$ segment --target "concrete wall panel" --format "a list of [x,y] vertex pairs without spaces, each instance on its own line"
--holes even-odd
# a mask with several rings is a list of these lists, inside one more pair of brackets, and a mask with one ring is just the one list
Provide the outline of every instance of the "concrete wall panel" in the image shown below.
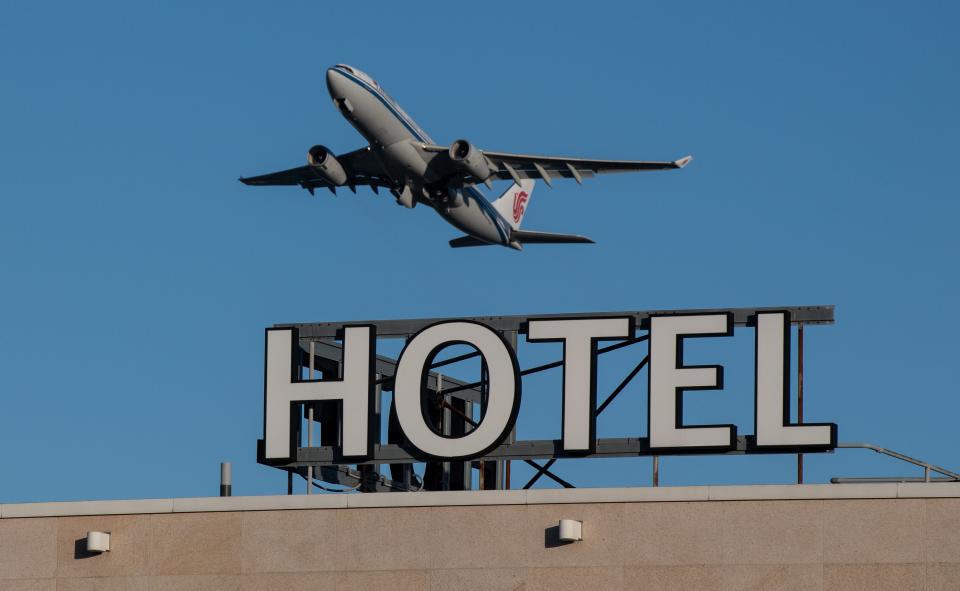
[[333,574],[336,591],[367,591],[379,589],[394,591],[426,591],[429,585],[427,571],[419,570],[396,570],[394,571],[341,572]]
[[335,591],[335,578],[330,572],[318,572],[314,573],[259,573],[244,575],[241,579],[239,591]]
[[955,591],[960,588],[960,563],[933,563],[927,564],[925,569],[926,591]]
[[608,589],[623,589],[624,569],[619,566],[608,566],[606,567],[566,567],[534,568],[528,569],[525,584],[522,591],[578,591]]
[[148,567],[150,574],[158,575],[240,574],[242,513],[192,513],[188,514],[170,514],[150,516],[150,536],[148,546]]
[[822,587],[822,564],[744,564],[742,565],[723,565],[721,572],[721,591],[820,591]]
[[689,589],[700,591],[721,591],[723,587],[723,567],[719,565],[702,564],[688,565],[673,565],[658,565],[628,566],[623,569],[624,591],[680,591]]
[[150,591],[152,581],[150,577],[109,576],[105,577],[62,578],[56,579],[56,591]]
[[52,578],[46,579],[0,579],[0,591],[56,591],[57,584],[57,580]]
[[938,563],[943,562],[960,563],[960,499],[929,499],[924,501],[924,559],[929,562]]
[[151,577],[149,591],[235,591],[240,588],[241,579],[240,575],[160,575],[162,576]]
[[57,519],[2,519],[0,523],[0,579],[30,579],[51,578],[55,576],[57,564]]
[[430,571],[429,576],[429,591],[515,591],[523,588],[526,580],[526,568],[488,568],[466,569],[453,569],[443,568]]
[[[839,498],[829,498],[827,487],[816,488],[817,495],[774,490],[771,499],[754,499],[761,491],[715,493],[714,497],[734,500],[685,500],[704,496],[660,493],[642,501],[622,502],[624,492],[585,494],[589,502],[574,502],[560,490],[541,495],[538,502],[520,502],[528,497],[513,491],[501,505],[488,493],[472,506],[468,496],[458,495],[454,506],[436,506],[413,494],[397,495],[398,506],[385,508],[383,498],[372,499],[370,508],[354,508],[342,501],[327,504],[247,499],[228,506],[253,508],[240,511],[134,514],[120,512],[72,517],[66,503],[40,517],[0,518],[0,591],[174,590],[209,589],[338,591],[377,588],[429,590],[591,591],[595,589],[665,590],[696,589],[737,590],[960,589],[960,492],[951,498],[941,484],[932,498],[921,498],[923,487],[911,487],[911,498],[892,498],[864,493],[864,498],[850,498],[852,489],[844,488]],[[86,555],[82,544],[88,530],[111,531],[113,550],[100,555]],[[584,541],[560,544],[555,528],[560,518],[584,521]],[[28,508],[14,508],[10,514],[29,513]],[[193,499],[193,510],[205,505]]]
[[543,531],[532,527],[528,524],[529,506],[483,506],[466,508],[454,507],[440,507],[429,510],[429,528],[424,543],[429,550],[430,556],[437,568],[459,568],[500,567],[513,568],[526,566],[535,560],[533,553],[539,552],[543,545]]
[[241,569],[243,573],[292,573],[306,571],[331,571],[343,568],[336,531],[336,513],[332,511],[312,510],[308,511],[261,511],[244,513],[242,518]]
[[[920,564],[828,564],[824,565],[823,591],[918,591],[923,590],[925,586],[924,565]],[[958,588],[955,580],[953,589]]]
[[727,564],[774,564],[819,563],[823,561],[823,524],[821,520],[823,501],[780,501],[758,502],[730,501],[722,503],[721,511],[723,562]]
[[384,508],[338,510],[336,514],[336,543],[337,551],[334,557],[338,570],[349,571],[416,569],[433,568],[440,560],[431,542],[437,533],[428,527],[431,512],[435,508],[413,507],[408,508]]
[[629,536],[625,541],[624,565],[654,565],[721,564],[723,557],[722,523],[724,506],[722,502],[695,502],[691,503],[649,503],[627,504],[624,509],[624,530]]
[[919,499],[879,500],[865,499],[861,500],[835,500],[824,503],[822,515],[824,531],[824,563],[920,563],[923,559],[922,540],[924,501]]

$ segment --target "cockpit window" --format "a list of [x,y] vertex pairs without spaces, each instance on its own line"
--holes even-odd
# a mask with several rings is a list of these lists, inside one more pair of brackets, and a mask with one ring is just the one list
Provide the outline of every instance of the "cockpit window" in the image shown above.
[[379,89],[379,86],[375,80],[366,73],[361,71],[354,68],[348,68],[351,73],[365,82],[369,84],[374,88]]
[[375,79],[364,72],[346,65],[344,64],[337,64],[336,67],[345,71],[355,76],[371,86],[376,90],[382,92],[382,89]]

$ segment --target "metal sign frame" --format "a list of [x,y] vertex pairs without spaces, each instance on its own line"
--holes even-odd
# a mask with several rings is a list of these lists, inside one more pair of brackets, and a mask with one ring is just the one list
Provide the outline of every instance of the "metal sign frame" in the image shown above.
[[[304,403],[295,460],[279,464],[263,460],[262,439],[258,448],[258,462],[302,475],[312,484],[315,475],[322,480],[365,490],[409,490],[417,487],[411,464],[424,462],[391,430],[386,442],[380,432],[382,391],[391,391],[398,360],[377,354],[374,361],[377,378],[373,423],[376,430],[372,456],[363,462],[345,458],[339,453],[336,410],[331,403]],[[648,330],[651,316],[731,314],[733,326],[745,326],[759,313],[788,312],[791,323],[801,336],[804,324],[834,324],[834,307],[830,305],[814,306],[674,310],[416,319],[278,324],[272,328],[295,328],[299,337],[300,366],[312,380],[316,374],[335,378],[342,370],[343,347],[335,338],[344,325],[375,325],[377,339],[408,339],[426,327],[445,321],[470,321],[480,323],[498,331],[516,354],[518,335],[531,320],[631,317],[639,330]],[[472,473],[479,471],[479,489],[509,488],[510,461],[524,461],[537,471],[524,488],[529,488],[543,475],[566,487],[574,486],[549,471],[554,462],[563,457],[560,440],[517,440],[513,431],[501,444],[479,458],[464,462],[440,462],[430,488],[445,490],[472,489]],[[479,355],[475,352],[435,362],[430,367],[425,388],[435,397],[440,414],[437,418],[445,435],[465,434],[475,427],[473,408],[485,399],[485,379],[469,384],[442,374],[442,367]],[[653,456],[647,436],[623,438],[597,438],[595,448],[588,453],[576,454],[580,458]],[[596,407],[596,415],[600,415],[648,364],[647,354]],[[759,450],[750,444],[752,436],[739,435],[734,449],[719,453],[734,454],[761,453],[785,453],[781,450]],[[599,355],[647,341],[648,335],[635,335],[631,338],[596,349]],[[522,377],[562,366],[563,359],[521,370]],[[314,421],[321,425],[319,446],[313,442]],[[391,478],[380,475],[380,464],[390,466]],[[542,465],[537,460],[550,460]]]

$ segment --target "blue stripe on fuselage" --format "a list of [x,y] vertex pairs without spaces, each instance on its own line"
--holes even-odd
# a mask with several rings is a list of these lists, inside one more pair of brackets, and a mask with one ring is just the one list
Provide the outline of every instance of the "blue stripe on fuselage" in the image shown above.
[[[372,87],[364,80],[342,69],[334,68],[335,71],[353,81],[369,92],[381,102],[404,126],[418,141],[433,144],[434,142],[418,125],[400,112],[397,107],[378,90]],[[490,218],[504,244],[509,244],[509,232],[505,227],[505,220],[492,206],[479,190],[474,187],[467,187],[466,190],[477,202],[482,211]]]
[[493,208],[491,203],[485,198],[481,192],[474,187],[467,187],[466,189],[474,198],[486,215],[490,218],[497,230],[500,237],[504,244],[509,244],[509,233],[504,226],[504,221],[502,216]]
[[403,115],[392,101],[388,99],[378,90],[370,86],[367,82],[356,76],[350,73],[340,69],[334,68],[336,72],[346,77],[356,83],[369,92],[381,102],[405,127],[418,141],[429,143],[434,143],[432,139],[414,122],[410,118]]

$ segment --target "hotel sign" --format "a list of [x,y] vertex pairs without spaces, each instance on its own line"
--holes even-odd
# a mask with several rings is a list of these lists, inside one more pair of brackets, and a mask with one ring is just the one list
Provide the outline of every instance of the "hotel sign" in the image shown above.
[[[499,317],[495,323],[477,319],[446,319],[426,324],[407,336],[391,380],[395,418],[404,436],[404,450],[412,458],[423,461],[455,461],[486,457],[507,445],[522,403],[522,379],[514,342],[520,339],[532,344],[554,342],[562,344],[562,385],[558,401],[562,404],[561,435],[549,457],[588,456],[598,453],[597,420],[597,365],[600,343],[648,342],[643,363],[647,371],[647,426],[639,425],[633,455],[742,452],[750,453],[827,451],[837,446],[837,427],[834,423],[792,424],[790,413],[790,357],[791,327],[798,309],[712,310],[713,311],[516,317]],[[302,405],[320,402],[337,404],[339,411],[337,462],[356,463],[375,461],[380,445],[376,398],[383,380],[377,368],[378,323],[325,324],[342,352],[337,376],[318,380],[303,376],[301,330],[305,325],[277,326],[266,331],[264,436],[259,449],[260,461],[271,465],[296,462]],[[684,344],[696,339],[720,339],[734,335],[735,325],[754,331],[754,434],[740,437],[736,424],[690,424],[682,411],[685,391],[723,389],[724,369],[721,365],[688,365],[684,358]],[[441,432],[431,420],[425,402],[432,368],[442,350],[455,344],[473,347],[485,366],[483,418],[468,432],[456,435]]]

